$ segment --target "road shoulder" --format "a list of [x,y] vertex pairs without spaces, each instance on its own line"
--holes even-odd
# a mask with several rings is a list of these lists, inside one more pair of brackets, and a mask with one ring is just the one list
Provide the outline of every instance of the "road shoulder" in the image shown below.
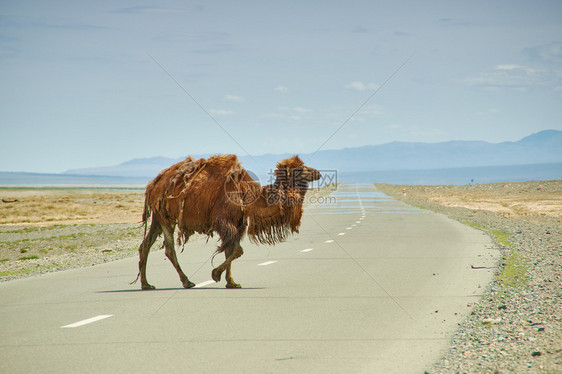
[[560,313],[562,309],[562,229],[559,218],[542,216],[535,220],[518,217],[511,217],[484,210],[444,206],[419,194],[410,193],[407,186],[376,185],[378,190],[410,205],[424,208],[447,216],[460,222],[468,223],[490,234],[496,239],[503,258],[496,271],[496,277],[479,302],[475,303],[473,311],[459,326],[452,339],[450,348],[430,372],[444,373],[455,372],[562,372],[562,319]]

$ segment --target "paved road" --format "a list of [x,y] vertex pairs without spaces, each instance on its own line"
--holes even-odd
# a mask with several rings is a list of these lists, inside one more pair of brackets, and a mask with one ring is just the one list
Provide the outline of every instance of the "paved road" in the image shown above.
[[186,273],[200,287],[188,290],[182,288],[176,273],[161,251],[151,252],[147,279],[159,289],[152,291],[139,291],[139,285],[129,286],[136,275],[137,259],[133,258],[88,268],[55,273],[0,284],[0,373],[117,373],[121,372],[214,373],[220,372],[243,373],[378,373],[421,373],[438,359],[452,332],[491,279],[491,269],[471,269],[471,265],[492,266],[498,256],[487,235],[441,216],[406,206],[377,192],[370,185],[343,185],[326,201],[322,201],[306,210],[300,234],[275,247],[245,245],[245,255],[233,264],[234,279],[245,288],[236,290],[225,289],[223,284],[209,283],[211,267],[209,258],[215,248],[212,242],[188,244],[179,259]]

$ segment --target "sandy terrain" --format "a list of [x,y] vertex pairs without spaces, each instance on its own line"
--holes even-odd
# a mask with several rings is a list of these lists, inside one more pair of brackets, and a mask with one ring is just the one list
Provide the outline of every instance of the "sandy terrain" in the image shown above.
[[0,205],[0,225],[12,224],[41,225],[64,224],[85,224],[134,223],[140,223],[144,198],[144,190],[119,190],[113,191],[94,189],[48,188],[27,188],[15,189],[1,188],[0,197],[3,201]]
[[463,186],[396,186],[404,194],[414,196],[424,197],[447,207],[462,207],[470,209],[491,211],[509,217],[526,217],[530,218],[543,216],[556,217],[562,217],[562,181],[542,181],[536,182],[499,183]]
[[[144,189],[106,190],[102,188],[0,188],[0,281],[105,262],[129,256],[136,256],[138,247],[141,242],[144,228],[140,224],[144,201]],[[332,191],[333,185],[319,190],[308,193],[304,204],[310,204]],[[190,238],[190,242],[207,239],[206,236],[196,234]],[[216,236],[211,242],[217,241]]]

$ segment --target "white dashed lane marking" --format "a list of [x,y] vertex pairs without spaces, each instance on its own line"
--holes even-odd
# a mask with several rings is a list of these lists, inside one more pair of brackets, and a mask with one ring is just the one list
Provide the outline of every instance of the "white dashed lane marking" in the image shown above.
[[338,236],[342,236],[346,234],[343,232],[340,233],[338,233]]
[[258,264],[258,266],[265,266],[270,265],[277,262],[278,261],[269,261],[262,263]]
[[194,288],[198,288],[203,287],[210,284],[215,283],[217,283],[213,280],[207,280],[209,281],[202,282],[195,285]]
[[325,243],[332,243],[335,241],[333,240],[326,240]]
[[308,249],[304,249],[300,251],[300,252],[304,253],[309,252],[313,250],[313,248],[306,248]]
[[86,325],[95,322],[111,317],[113,316],[111,315],[99,315],[94,317],[80,321],[68,325],[62,326],[60,327],[62,328],[74,328]]

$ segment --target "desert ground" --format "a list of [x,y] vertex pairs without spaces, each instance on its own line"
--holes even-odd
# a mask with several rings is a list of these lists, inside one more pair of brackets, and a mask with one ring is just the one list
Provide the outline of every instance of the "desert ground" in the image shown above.
[[144,193],[143,188],[110,190],[94,188],[0,188],[0,280],[5,280],[82,266],[86,266],[134,255],[142,237],[142,229],[140,224],[143,205]]
[[561,218],[562,214],[562,183],[558,181],[534,181],[534,182],[501,183],[474,185],[422,186],[381,186],[382,189],[392,190],[392,194],[399,197],[425,198],[447,207],[461,207],[469,209],[490,211],[508,217],[522,217],[535,221],[541,217]]
[[0,196],[2,203],[0,207],[0,225],[13,225],[44,226],[56,224],[81,224],[138,223],[143,209],[144,189],[140,188],[106,190],[101,188],[97,189],[81,188],[23,188],[0,188]]
[[[56,188],[52,187],[36,188],[26,187],[16,188],[0,187],[0,281],[4,281],[43,273],[96,264],[136,255],[143,236],[144,228],[141,223],[144,200],[144,188]],[[334,186],[328,186],[308,194],[306,204],[310,204],[316,197],[328,195]],[[202,235],[192,235],[190,242],[209,239]],[[153,251],[159,247],[155,243]],[[216,242],[216,237],[209,242]]]

